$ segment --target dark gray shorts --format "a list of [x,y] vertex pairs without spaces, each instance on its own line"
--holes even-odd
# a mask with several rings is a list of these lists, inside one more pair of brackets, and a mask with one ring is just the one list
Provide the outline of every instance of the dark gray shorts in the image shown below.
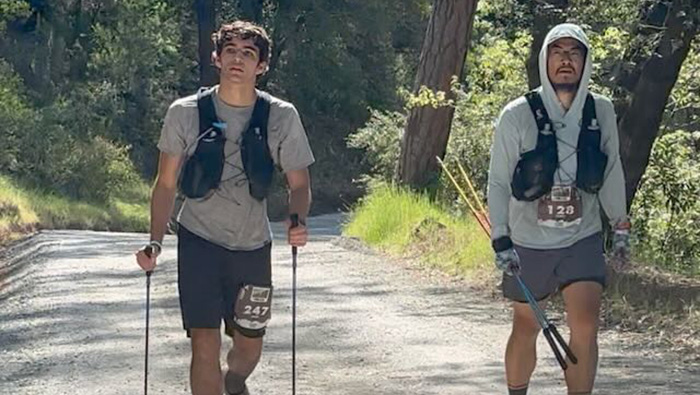
[[[603,246],[603,239],[601,233],[596,233],[566,248],[541,250],[516,246],[514,247],[520,258],[521,272],[521,277],[538,301],[544,299],[553,293],[575,282],[588,281],[593,281],[605,286],[606,270]],[[504,274],[502,286],[504,296],[512,301],[526,302],[525,296],[523,295],[515,278]]]
[[[178,281],[180,301],[184,329],[188,332],[193,328],[220,328],[222,319],[224,321],[227,335],[233,336],[233,329],[239,329],[233,320],[235,300],[242,285],[249,284],[263,286],[271,286],[271,243],[259,249],[250,251],[238,251],[230,250],[210,242],[194,234],[180,225],[178,231]],[[258,336],[265,334],[263,329]]]

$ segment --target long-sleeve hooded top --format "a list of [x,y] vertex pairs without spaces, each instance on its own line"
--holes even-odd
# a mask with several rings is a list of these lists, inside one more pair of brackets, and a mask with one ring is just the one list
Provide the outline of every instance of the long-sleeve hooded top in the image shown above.
[[[511,186],[512,177],[521,154],[534,149],[537,141],[538,129],[534,116],[525,98],[521,97],[509,103],[502,111],[496,123],[490,163],[488,189],[488,203],[492,228],[492,240],[508,234],[516,245],[537,249],[549,249],[564,248],[602,230],[600,212],[601,205],[612,224],[627,217],[624,176],[619,153],[619,141],[616,116],[612,102],[606,97],[593,93],[597,119],[601,129],[601,149],[608,157],[603,186],[596,195],[580,191],[582,205],[581,222],[575,225],[558,228],[538,224],[538,202],[517,201],[512,195]],[[541,85],[538,90],[556,132],[559,163],[559,168],[555,173],[554,185],[568,186],[575,183],[577,164],[576,148],[581,127],[584,103],[588,92],[588,86],[592,70],[592,57],[588,39],[580,27],[572,24],[561,24],[553,28],[546,37],[539,55],[539,70]],[[568,111],[562,106],[548,77],[547,68],[548,46],[556,40],[567,37],[576,39],[588,49],[583,72],[576,95]]]

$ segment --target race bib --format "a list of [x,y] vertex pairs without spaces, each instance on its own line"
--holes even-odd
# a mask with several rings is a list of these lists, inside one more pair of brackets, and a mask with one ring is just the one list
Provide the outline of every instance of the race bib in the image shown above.
[[266,327],[271,317],[272,287],[245,285],[240,289],[238,297],[235,304],[234,317],[234,321],[243,328],[253,330],[258,330]]
[[538,225],[543,226],[557,228],[565,228],[571,226],[581,224],[582,207],[581,196],[577,188],[570,186],[554,186],[548,194],[540,198],[538,202]]

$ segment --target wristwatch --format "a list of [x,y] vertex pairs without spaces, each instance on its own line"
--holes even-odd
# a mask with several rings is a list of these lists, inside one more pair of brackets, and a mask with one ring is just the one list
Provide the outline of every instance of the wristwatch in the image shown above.
[[144,249],[145,253],[150,257],[154,256],[154,253],[156,257],[160,254],[162,250],[162,246],[161,242],[155,240],[151,240],[146,246]]

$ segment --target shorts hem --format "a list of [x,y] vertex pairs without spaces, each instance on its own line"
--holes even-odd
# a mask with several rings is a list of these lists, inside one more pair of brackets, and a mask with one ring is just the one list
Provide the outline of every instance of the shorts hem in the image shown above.
[[600,284],[605,290],[606,286],[606,278],[601,276],[596,276],[592,277],[584,277],[567,281],[562,283],[559,287],[559,290],[562,290],[571,285],[578,282],[594,282]]

